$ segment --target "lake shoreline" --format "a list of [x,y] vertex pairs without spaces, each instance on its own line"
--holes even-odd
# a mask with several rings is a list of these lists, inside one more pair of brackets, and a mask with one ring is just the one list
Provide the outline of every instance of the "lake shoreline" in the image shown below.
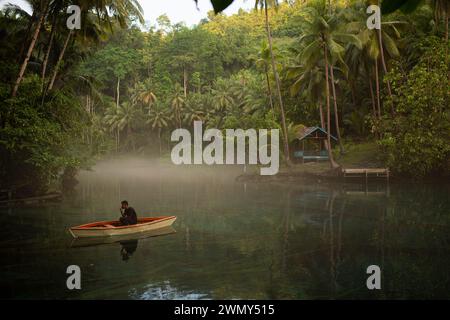
[[[269,176],[261,175],[257,172],[245,173],[236,177],[236,181],[241,182],[279,182],[283,183],[305,181],[323,182],[321,181],[346,183],[353,182],[365,182],[366,180],[365,176],[355,177],[344,177],[341,170],[345,167],[340,167],[336,169],[330,169],[327,162],[325,163],[318,163],[298,164],[283,168],[275,175]],[[411,183],[416,184],[437,183],[448,184],[449,180],[449,176],[443,175],[417,178],[389,173],[389,178],[381,177],[368,177],[367,182],[378,182],[383,181],[395,183]],[[362,169],[365,167],[359,166],[352,166],[353,169]]]

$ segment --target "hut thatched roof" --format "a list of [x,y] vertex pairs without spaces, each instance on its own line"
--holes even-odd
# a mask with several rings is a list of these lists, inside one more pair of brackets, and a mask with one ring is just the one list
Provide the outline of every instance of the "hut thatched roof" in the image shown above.
[[[308,138],[315,139],[327,139],[327,133],[323,128],[319,127],[302,127],[300,128],[299,128],[296,134],[295,140],[301,141]],[[330,135],[331,139],[338,141],[338,139],[332,135]]]

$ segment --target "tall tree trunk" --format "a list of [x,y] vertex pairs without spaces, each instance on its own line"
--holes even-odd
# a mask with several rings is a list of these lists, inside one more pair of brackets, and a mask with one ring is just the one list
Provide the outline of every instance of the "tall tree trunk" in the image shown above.
[[70,40],[71,37],[73,33],[73,30],[70,30],[67,36],[63,47],[60,53],[56,64],[54,68],[53,74],[48,87],[47,91],[51,91],[53,88],[59,69]]
[[279,76],[276,67],[275,60],[273,51],[272,38],[271,34],[269,21],[267,4],[267,0],[264,0],[265,14],[265,18],[266,30],[268,39],[269,47],[271,58],[271,62],[274,75],[277,87],[277,91],[278,95],[281,114],[281,118],[283,133],[284,149],[284,153],[287,165],[290,165],[290,157],[288,135],[285,114],[282,98],[281,92],[281,88]]
[[325,129],[325,124],[323,112],[322,102],[320,102],[319,105],[320,120],[322,129],[326,130]]
[[375,96],[373,87],[372,78],[370,74],[369,75],[369,86],[371,98],[372,106],[373,117],[377,117],[376,104],[375,100]]
[[[326,130],[325,122],[324,117],[323,111],[322,102],[319,102],[319,110],[320,114],[321,128],[325,130]],[[324,141],[324,145],[326,149],[327,151],[328,149],[328,142],[326,141]]]
[[[446,5],[445,18],[445,29],[446,27],[445,35],[446,53],[446,65],[448,69],[449,57],[449,52],[448,48],[449,40],[449,20],[450,8],[450,4],[447,3]],[[450,70],[448,73],[448,77],[450,80]]]
[[135,144],[135,143],[134,139],[132,139],[132,129],[129,123],[127,125],[127,139],[129,139],[131,143],[133,150],[134,153],[136,151]]
[[[384,48],[382,38],[382,34],[381,27],[377,30],[379,43],[379,47],[381,58],[383,70],[385,75],[388,73],[384,54]],[[393,103],[392,98],[392,92],[390,82],[387,80],[386,82],[389,96],[391,99],[390,103],[391,115],[393,116],[395,115]],[[378,1],[378,6],[381,6],[380,3],[382,1]]]
[[183,76],[183,81],[184,95],[185,99],[187,96],[187,72],[186,67],[184,67]]
[[[116,94],[116,106],[117,110],[119,108],[120,100],[120,78],[118,75],[117,79]],[[120,142],[120,129],[118,124],[117,126],[117,143],[116,150],[117,154],[119,152]]]
[[[370,93],[371,97],[372,106],[372,110],[374,119],[376,119],[378,118],[377,113],[377,109],[375,100],[375,96],[374,92],[372,74],[366,68],[366,73],[368,76]],[[375,128],[375,132],[374,132],[376,137],[379,138],[378,128],[376,126]]]
[[116,107],[119,108],[120,98],[120,77],[117,78],[116,96]]
[[[450,4],[447,3],[446,5],[447,7],[445,9],[445,29],[446,27],[445,36],[446,44],[448,44],[449,36],[449,18],[450,8]],[[448,45],[447,47],[447,53],[448,51]]]
[[[380,49],[381,59],[383,70],[385,75],[388,73],[384,55],[384,50],[382,42],[382,37],[381,30],[378,30],[379,41]],[[392,92],[390,82],[387,80],[386,82],[389,96],[391,99],[390,103],[391,115],[394,116],[394,109],[392,101]]]
[[51,51],[54,35],[54,29],[52,28],[51,34],[47,50],[44,58],[41,75],[42,87],[42,91],[44,90],[45,82],[46,71],[48,63],[49,57]]
[[30,59],[41,29],[43,23],[47,14],[48,8],[48,0],[47,2],[46,0],[44,9],[40,16],[36,27],[34,32],[25,58],[22,64],[20,69],[19,74],[15,82],[12,92],[12,97],[16,97],[19,86],[23,79],[28,63]]
[[33,10],[32,16],[31,16],[27,26],[27,30],[25,36],[21,45],[21,49],[20,49],[19,53],[16,58],[17,63],[20,63],[24,58],[25,45],[29,42],[29,37],[32,26],[36,19],[36,10]]
[[379,70],[378,63],[378,59],[375,59],[375,71],[376,89],[377,105],[378,115],[378,119],[381,119],[381,111],[380,94],[380,88],[379,79],[379,75],[378,68]]
[[269,99],[271,108],[274,113],[274,109],[272,93],[270,82],[269,76],[268,69],[267,65],[265,63],[265,73],[267,86]]
[[120,142],[120,130],[118,125],[117,127],[117,139],[116,150],[117,154],[119,152]]
[[331,81],[332,85],[332,89],[334,105],[335,123],[338,139],[341,154],[344,154],[345,152],[342,141],[340,132],[339,123],[339,119],[337,101],[336,88],[335,90],[334,74],[333,65],[330,66]]
[[355,90],[355,86],[354,81],[350,81],[350,87],[352,99],[352,102],[355,109],[357,109],[356,94]]
[[161,133],[161,127],[158,127],[158,131],[159,147],[159,155],[161,158],[162,152],[162,148]]
[[325,70],[326,78],[326,93],[327,115],[327,142],[329,147],[327,149],[331,168],[334,169],[340,166],[334,161],[331,144],[331,135],[330,131],[331,129],[330,108],[330,97],[329,78],[329,74],[328,55],[328,51],[326,46],[324,43]]
[[89,115],[93,116],[94,114],[94,108],[93,110],[94,104],[92,100],[91,94],[92,93],[88,92],[89,104]]
[[56,20],[57,16],[58,15],[54,14],[52,22],[52,27],[49,40],[47,50],[44,59],[42,67],[41,77],[42,81],[42,93],[44,93],[45,87],[45,79],[47,66],[53,43],[55,33],[56,25]]

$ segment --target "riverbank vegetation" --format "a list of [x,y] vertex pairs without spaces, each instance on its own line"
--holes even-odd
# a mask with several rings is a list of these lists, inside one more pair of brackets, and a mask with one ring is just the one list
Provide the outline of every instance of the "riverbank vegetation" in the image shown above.
[[155,25],[143,27],[142,10],[136,0],[78,1],[82,11],[81,30],[67,30],[66,25],[68,3],[64,1],[29,1],[33,9],[31,16],[16,6],[6,6],[0,13],[0,156],[0,187],[28,184],[34,192],[45,189],[49,182],[101,155],[137,153],[152,156],[166,155],[171,149],[170,134],[173,129],[181,127],[191,128],[194,120],[202,120],[205,127],[223,128],[280,128],[284,160],[290,161],[289,142],[299,125],[323,127],[339,138],[338,148],[329,151],[331,166],[338,167],[340,155],[350,153],[346,141],[376,144],[377,158],[397,174],[416,177],[448,174],[450,149],[448,29],[449,5],[447,1],[422,1],[414,10],[396,11],[382,16],[382,31],[367,29],[367,6],[378,1],[351,0],[345,1],[257,1],[257,9],[229,16],[211,13],[197,25],[189,27],[181,23],[172,23],[167,16],[161,16]]

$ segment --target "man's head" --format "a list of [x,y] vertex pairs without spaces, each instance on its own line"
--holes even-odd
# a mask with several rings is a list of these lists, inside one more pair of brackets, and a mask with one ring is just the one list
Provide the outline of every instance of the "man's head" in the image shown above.
[[128,207],[128,202],[125,200],[121,202],[121,205],[122,209],[127,209]]

